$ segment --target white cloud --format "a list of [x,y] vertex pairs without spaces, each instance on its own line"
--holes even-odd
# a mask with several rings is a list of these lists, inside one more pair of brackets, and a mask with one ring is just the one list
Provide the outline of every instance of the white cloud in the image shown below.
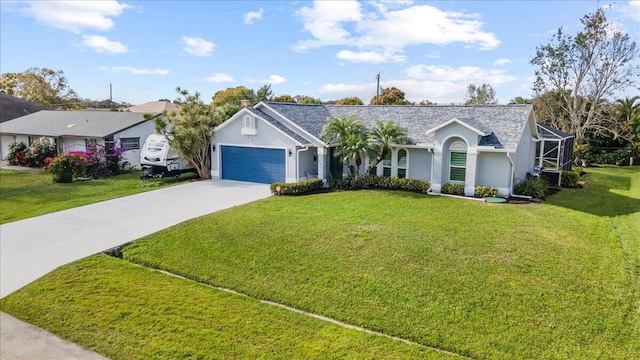
[[83,36],[82,45],[90,48],[94,50],[95,52],[113,54],[120,54],[128,52],[128,48],[124,45],[119,42],[109,40],[108,38],[102,36],[90,35]]
[[108,67],[100,66],[97,70],[110,72],[115,73],[128,72],[133,75],[164,75],[169,74],[169,70],[161,69],[151,69],[147,68],[141,69],[129,66],[112,67]]
[[254,20],[261,19],[263,14],[263,8],[261,8],[256,12],[249,12],[245,14],[244,19],[244,23],[248,25],[252,25]]
[[441,57],[441,56],[440,52],[434,51],[433,51],[426,55],[428,58],[437,59]]
[[[448,104],[454,102],[458,103],[462,100],[466,85],[451,82],[421,81],[409,79],[397,79],[395,80],[385,81],[383,87],[396,87],[405,92],[405,99],[414,102],[418,102],[424,99],[437,102],[441,104]],[[376,82],[364,84],[325,84],[318,89],[319,94],[328,99],[338,99],[348,97],[359,96],[366,104],[375,94]]]
[[361,62],[374,63],[401,62],[406,62],[406,56],[396,54],[392,52],[388,52],[386,53],[373,51],[355,52],[348,50],[342,50],[336,54],[336,58],[343,60],[357,63]]
[[636,21],[640,21],[640,1],[636,1],[638,0],[634,1],[630,1],[628,5],[629,6],[630,14]]
[[498,66],[505,65],[512,62],[510,59],[502,58],[497,58],[493,63],[494,66]]
[[[405,68],[405,78],[385,79],[381,85],[383,88],[396,87],[405,92],[405,98],[410,101],[417,102],[426,99],[440,104],[463,103],[468,84],[479,84],[488,83],[495,88],[500,85],[517,81],[516,77],[510,75],[503,69],[486,69],[474,66],[451,67],[447,66],[439,66],[422,64]],[[367,102],[374,96],[376,89],[376,83],[372,82],[364,84],[336,84],[332,83],[321,86],[318,91],[324,98],[335,99],[357,96]]]
[[104,31],[110,30],[115,24],[111,18],[118,16],[125,10],[132,7],[126,4],[121,4],[116,1],[30,1],[27,8],[22,11],[27,15],[34,18],[38,22],[56,28],[76,33],[80,33],[86,29]]
[[226,82],[230,82],[234,81],[233,77],[223,73],[216,73],[211,76],[203,79],[208,82],[219,83]]
[[187,36],[183,36],[182,39],[185,46],[183,48],[184,51],[192,55],[199,56],[210,56],[213,49],[217,46],[212,42],[199,38],[191,37]]
[[[316,1],[312,7],[303,7],[296,14],[304,24],[304,30],[309,32],[313,38],[299,41],[292,48],[298,52],[326,46],[346,46],[357,47],[361,53],[375,52],[389,54],[385,57],[390,61],[395,61],[394,54],[402,54],[405,47],[414,45],[431,44],[443,46],[453,43],[462,43],[469,47],[477,47],[482,50],[495,49],[501,42],[494,34],[483,30],[484,25],[479,14],[461,12],[443,11],[433,6],[425,4],[413,5],[409,2],[369,3],[371,11],[367,12],[359,2],[351,1],[346,2]],[[371,57],[373,63],[379,61],[379,57]]]
[[506,70],[500,69],[491,69],[487,70],[477,66],[463,66],[455,68],[447,66],[439,66],[422,64],[408,67],[405,71],[409,78],[417,79],[421,79],[433,81],[441,81],[458,82],[466,84],[479,83],[487,83],[493,85],[497,85],[515,81],[516,77],[507,74]]
[[262,82],[272,84],[280,84],[286,82],[286,78],[283,77],[278,75],[270,75],[268,79],[262,81]]
[[342,27],[344,22],[359,22],[362,20],[361,7],[360,3],[356,1],[319,1],[314,3],[312,8],[304,7],[297,11],[296,15],[300,17],[304,24],[304,30],[308,31],[316,39],[310,40],[304,40],[295,45],[294,49],[298,51],[305,51],[309,49],[332,45],[346,45],[355,43],[350,33]]

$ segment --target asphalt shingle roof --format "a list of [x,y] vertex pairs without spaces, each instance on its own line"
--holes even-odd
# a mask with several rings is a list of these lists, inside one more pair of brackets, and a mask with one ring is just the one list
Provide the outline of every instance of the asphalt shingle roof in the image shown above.
[[143,113],[99,111],[63,111],[41,110],[41,111],[14,119],[0,124],[0,133],[10,134],[33,135],[50,136],[54,137],[63,136],[70,136],[103,138],[138,124],[145,121]]
[[283,124],[272,117],[266,113],[258,109],[253,108],[247,109],[255,115],[261,117],[294,139],[302,144],[308,143],[308,141],[288,127]]
[[433,135],[426,132],[455,118],[478,130],[484,134],[480,141],[480,146],[493,146],[497,148],[515,148],[524,130],[532,109],[532,105],[502,105],[468,106],[455,105],[449,106],[362,106],[328,105],[311,105],[268,102],[267,105],[315,136],[319,137],[323,127],[331,117],[351,116],[355,115],[368,127],[373,127],[378,120],[386,122],[390,120],[408,130],[408,135],[415,143],[429,146],[433,144]]
[[0,92],[0,123],[1,123],[26,115],[42,110],[48,110],[51,108],[36,103],[30,102],[20,98]]

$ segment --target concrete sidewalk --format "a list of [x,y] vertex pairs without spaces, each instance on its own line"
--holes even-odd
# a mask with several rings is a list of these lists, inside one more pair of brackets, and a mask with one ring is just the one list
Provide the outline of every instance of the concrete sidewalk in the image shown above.
[[106,360],[107,358],[80,346],[62,339],[46,331],[24,322],[0,311],[0,359],[5,360],[32,360],[36,359],[45,360],[74,359],[81,360]]
[[[126,243],[193,218],[250,202],[270,196],[269,185],[223,180],[202,180],[93,204],[6,224],[0,225],[0,297],[4,297],[62,265]],[[3,360],[11,354],[20,354],[25,343],[14,340],[26,331],[19,321],[6,321],[3,315],[0,324],[1,332],[0,345]],[[70,354],[54,359],[69,359],[82,358]],[[58,344],[60,340],[53,339],[45,344]]]

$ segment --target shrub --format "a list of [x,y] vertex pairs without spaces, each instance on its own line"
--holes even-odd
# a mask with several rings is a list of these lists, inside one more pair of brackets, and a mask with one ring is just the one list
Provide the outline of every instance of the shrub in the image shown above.
[[352,189],[381,189],[398,190],[423,193],[427,192],[430,188],[430,184],[428,181],[417,179],[390,177],[385,177],[368,174],[366,174],[359,177],[352,182]]
[[548,185],[545,180],[539,177],[532,176],[528,176],[527,178],[514,186],[514,192],[521,195],[530,196],[539,199],[543,200],[545,197],[548,189]]
[[58,154],[55,145],[39,142],[41,141],[37,140],[26,150],[26,158],[29,159],[30,166],[44,167],[46,164],[45,160],[48,158],[54,157]]
[[330,188],[337,189],[343,189],[350,188],[353,180],[351,177],[335,177],[331,175],[327,180],[328,185]]
[[323,187],[323,181],[320,179],[310,179],[301,182],[293,183],[288,183],[276,182],[271,184],[270,187],[272,194],[277,195],[299,195],[311,192],[311,191],[319,189]]
[[563,170],[561,174],[561,185],[562,187],[573,188],[578,186],[578,182],[580,179],[580,175],[577,171],[571,170]]
[[89,144],[86,151],[75,151],[70,153],[86,158],[86,175],[93,178],[101,178],[120,173],[122,169],[119,165],[124,149],[120,148],[115,149],[112,154],[107,154],[104,145],[99,145]]
[[441,189],[441,193],[448,194],[465,196],[464,188],[464,184],[458,184],[447,183],[443,184]]
[[630,155],[628,151],[624,149],[618,149],[611,151],[607,151],[607,149],[594,149],[589,152],[584,155],[584,156],[588,163],[593,164],[606,164],[622,166],[623,165],[629,165],[629,157]]
[[476,186],[475,188],[474,197],[480,198],[491,197],[497,197],[498,193],[498,189],[494,187],[484,186]]
[[85,172],[87,162],[85,158],[77,154],[69,153],[65,153],[57,156],[52,160],[48,167],[49,172],[52,174],[54,183],[68,183],[72,182],[73,178],[83,176]]
[[26,165],[20,162],[26,161],[25,154],[27,147],[24,143],[20,142],[9,144],[8,148],[8,152],[5,160],[7,160],[9,164],[14,165]]

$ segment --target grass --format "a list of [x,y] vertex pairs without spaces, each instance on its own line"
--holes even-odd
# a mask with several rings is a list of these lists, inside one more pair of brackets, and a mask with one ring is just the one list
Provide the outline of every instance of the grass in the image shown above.
[[450,355],[349,329],[261,303],[257,300],[226,293],[185,280],[169,276],[104,255],[98,255],[63,267],[30,285],[28,291],[20,291],[3,302],[3,309],[20,314],[21,318],[48,329],[65,338],[93,349],[112,359],[169,359],[258,358],[303,359],[354,358],[389,359],[412,358],[437,359],[457,358]]
[[[506,358],[625,359],[640,358],[640,172],[637,167],[588,169],[587,189],[564,189],[541,205],[492,204],[442,197],[394,192],[372,191],[345,192],[299,197],[274,197],[195,219],[141,239],[124,249],[124,257],[129,261],[170,271],[207,284],[229,288],[260,299],[265,299],[473,358]],[[117,300],[106,295],[119,291],[117,277],[97,273],[95,288],[85,288],[82,276],[68,271],[58,275],[64,287],[47,278],[2,299],[1,309],[94,349],[95,343],[74,337],[83,329],[96,333],[111,332],[109,320],[96,325],[88,320],[101,316],[101,308]],[[152,307],[172,311],[177,305],[160,296]],[[146,296],[131,294],[116,301],[135,304]],[[185,318],[201,311],[190,305],[179,309]],[[88,319],[68,319],[68,312],[89,312]],[[65,313],[55,305],[55,298],[74,297],[63,306]],[[152,283],[144,287],[151,293],[165,289]],[[171,320],[158,312],[148,322]],[[257,311],[250,319],[260,322],[267,312]],[[248,331],[239,333],[238,340],[258,336]],[[175,333],[188,332],[186,325],[171,327]],[[138,325],[134,330],[143,334],[149,326]],[[112,260],[117,268],[129,266],[119,260]],[[257,351],[266,358],[283,355]],[[185,349],[192,345],[175,342],[176,348]],[[220,322],[235,322],[231,316]],[[322,357],[343,357],[333,353]],[[182,291],[176,288],[169,293],[177,294]]]
[[[28,218],[97,202],[157,189],[159,185],[153,182],[147,182],[148,186],[143,187],[138,172],[134,172],[111,177],[110,178],[87,181],[78,181],[67,184],[52,183],[51,175],[44,172],[28,172],[0,169],[0,224],[16,221]],[[169,185],[194,178],[186,174],[178,181],[168,178],[164,184]]]

